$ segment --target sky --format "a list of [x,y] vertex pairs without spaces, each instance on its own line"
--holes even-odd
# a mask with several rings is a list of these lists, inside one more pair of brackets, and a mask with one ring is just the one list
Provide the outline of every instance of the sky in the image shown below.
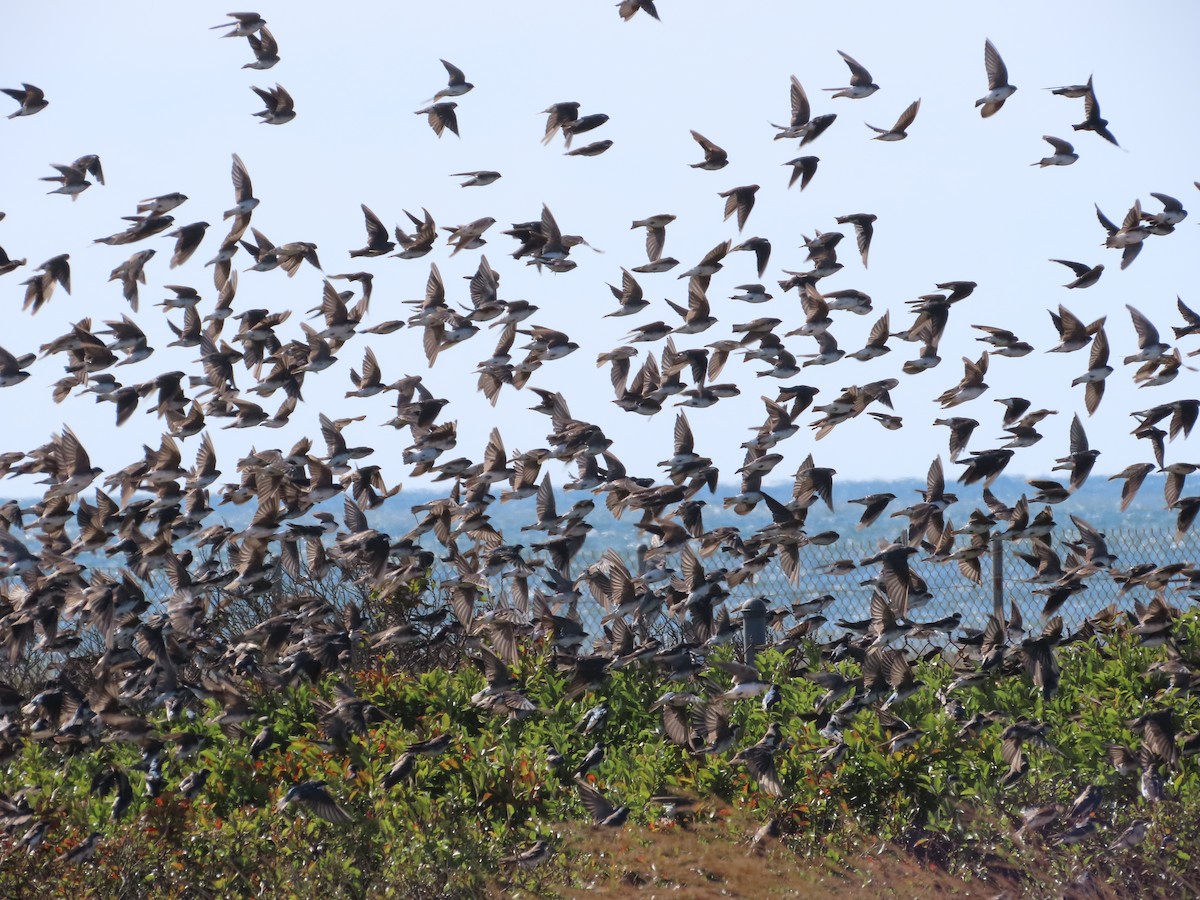
[[[1145,313],[1169,341],[1177,296],[1200,310],[1195,281],[1199,215],[1151,241],[1125,272],[1095,216],[1094,203],[1118,223],[1136,198],[1155,212],[1154,190],[1200,208],[1194,49],[1200,10],[1194,3],[1089,6],[859,3],[855,5],[659,0],[660,23],[642,13],[623,23],[613,3],[588,0],[543,6],[460,0],[451,5],[294,2],[259,8],[280,45],[281,62],[266,73],[240,68],[253,57],[244,38],[220,38],[226,3],[21,4],[7,12],[0,56],[0,86],[39,85],[51,104],[35,116],[0,121],[0,247],[29,265],[0,278],[6,350],[30,353],[88,315],[97,323],[129,314],[146,330],[157,353],[113,373],[129,384],[171,369],[196,370],[196,351],[168,349],[163,284],[193,285],[209,311],[215,295],[208,261],[224,233],[220,214],[231,205],[230,154],[243,157],[260,200],[252,224],[275,242],[314,241],[326,275],[366,269],[377,276],[368,325],[408,315],[436,262],[453,303],[464,303],[481,251],[500,275],[500,297],[538,304],[532,323],[563,330],[582,347],[536,372],[529,384],[563,392],[574,415],[602,426],[631,472],[650,476],[671,452],[674,407],[650,419],[621,411],[595,355],[620,345],[633,325],[676,319],[663,298],[686,304],[687,281],[675,278],[722,240],[766,236],[774,247],[765,282],[775,299],[759,306],[728,299],[738,285],[759,281],[750,253],[731,254],[707,291],[718,323],[702,334],[675,337],[681,349],[725,339],[733,324],[775,315],[788,331],[803,321],[797,294],[777,290],[784,269],[805,270],[804,236],[837,229],[836,215],[876,213],[869,268],[864,269],[849,231],[837,257],[845,268],[819,284],[822,291],[857,289],[872,295],[874,314],[835,313],[831,330],[844,350],[855,351],[885,308],[896,332],[912,322],[907,302],[949,280],[976,280],[978,289],[952,310],[938,367],[913,377],[899,373],[918,345],[891,340],[892,353],[865,363],[847,359],[786,380],[755,376],[760,364],[732,359],[718,380],[738,383],[743,395],[688,414],[697,444],[731,482],[768,397],[786,384],[814,384],[825,402],[850,385],[897,376],[893,399],[904,428],[887,432],[863,415],[816,442],[807,427],[776,449],[786,455],[772,478],[788,479],[808,453],[843,479],[922,478],[933,456],[947,457],[947,431],[930,424],[941,415],[978,418],[970,450],[1000,446],[1001,398],[1019,395],[1053,411],[1039,444],[1017,451],[1008,472],[1038,476],[1067,453],[1071,415],[1079,412],[1104,475],[1151,456],[1131,435],[1131,411],[1195,395],[1197,373],[1186,370],[1170,385],[1139,390],[1119,360],[1136,349],[1127,303]],[[509,452],[545,446],[550,420],[528,410],[537,396],[506,388],[494,409],[476,390],[475,363],[491,355],[497,332],[487,330],[426,366],[418,328],[383,336],[361,335],[341,350],[336,366],[305,381],[304,402],[281,431],[213,431],[227,478],[243,453],[318,435],[318,414],[367,416],[346,431],[349,442],[371,444],[388,482],[420,486],[399,460],[409,434],[381,426],[394,414],[386,400],[343,398],[367,345],[375,349],[386,381],[419,373],[458,425],[457,455],[480,459],[489,430],[498,425]],[[0,392],[11,430],[0,450],[29,450],[69,424],[106,472],[126,465],[159,440],[165,423],[141,410],[118,431],[111,406],[80,397],[51,404],[48,387],[63,374],[58,357],[36,361],[28,381]],[[390,227],[426,207],[441,227],[494,216],[486,247],[452,256],[443,242],[424,259],[350,260],[347,251],[364,245],[363,202]],[[175,223],[213,222],[199,252],[179,270],[168,269],[172,240],[161,235],[124,248],[92,243],[120,229],[139,199],[174,191],[188,194]],[[1060,303],[1088,322],[1105,314],[1115,370],[1097,415],[1088,417],[1072,380],[1087,368],[1086,353],[1046,354],[1057,339],[1047,312]],[[289,340],[322,295],[322,273],[306,266],[291,280],[281,272],[242,272],[234,309],[294,310],[278,334]],[[599,252],[575,248],[576,269],[561,275],[524,266],[503,228],[539,217],[545,203],[565,233],[583,235]],[[670,212],[665,252],[683,263],[674,273],[638,276],[652,307],[635,317],[607,318],[622,270],[645,263],[644,234],[631,220]],[[945,412],[934,401],[985,348],[971,324],[1008,327],[1037,349],[1024,359],[992,357],[984,396]],[[611,120],[575,143],[612,139],[609,152],[593,158],[565,156],[561,138],[542,146],[545,107],[568,99]],[[461,136],[436,137],[419,111],[446,80],[440,57],[459,65],[476,88],[456,101]],[[24,280],[43,259],[70,252],[74,293],[59,292],[36,317],[20,311]],[[804,84],[815,114],[837,113],[835,125],[802,151],[769,125],[788,121],[791,75]],[[107,181],[72,201],[38,179],[87,152],[101,156]],[[982,120],[973,102],[987,92],[982,47],[991,38],[1018,90],[994,117]],[[131,312],[108,273],[137,249],[155,248],[139,314]],[[1088,80],[1121,148],[1070,126],[1083,120],[1083,103],[1044,89]],[[252,115],[263,107],[250,88],[280,83],[295,97],[296,120],[272,127]],[[862,62],[882,89],[864,100],[834,99],[823,88],[849,84],[840,49]],[[744,231],[723,218],[722,190],[754,183],[762,185]],[[874,142],[864,122],[886,127],[918,97],[922,106],[906,141]],[[1104,277],[1087,291],[1063,289],[1070,273],[1050,258],[1106,264]],[[731,164],[716,173],[690,168],[702,157],[690,128],[727,149]],[[1031,165],[1049,152],[1044,133],[1074,142],[1078,163],[1045,169]],[[787,160],[810,153],[821,160],[808,189],[789,188]],[[461,188],[451,172],[497,169],[504,177],[488,187]],[[796,355],[816,351],[813,338],[785,339]],[[1168,448],[1168,461],[1192,461],[1185,443]],[[569,474],[552,465],[556,485]]]

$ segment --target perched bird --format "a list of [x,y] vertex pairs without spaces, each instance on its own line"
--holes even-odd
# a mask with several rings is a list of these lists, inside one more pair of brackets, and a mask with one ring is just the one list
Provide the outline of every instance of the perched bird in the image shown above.
[[549,859],[553,852],[550,842],[545,839],[539,839],[526,849],[507,857],[501,858],[501,863],[523,869],[534,868]]
[[79,865],[94,858],[101,836],[99,832],[92,832],[86,839],[71,849],[64,852],[58,857],[56,861],[68,863],[72,865]]
[[1151,823],[1149,819],[1135,819],[1128,828],[1123,831],[1107,848],[1108,853],[1129,849],[1141,843],[1145,838],[1149,830]]

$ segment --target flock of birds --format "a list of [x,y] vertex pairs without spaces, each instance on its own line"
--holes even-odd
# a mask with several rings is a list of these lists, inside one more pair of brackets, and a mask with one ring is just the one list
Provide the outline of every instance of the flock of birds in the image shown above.
[[[122,741],[143,749],[144,786],[135,791],[128,771],[102,767],[91,788],[114,795],[112,818],[165,790],[193,798],[203,792],[208,770],[189,770],[190,737],[153,715],[161,707],[173,723],[217,700],[217,722],[260,755],[280,736],[249,732],[257,692],[340,672],[346,676],[361,652],[451,645],[480,666],[488,683],[470,702],[513,720],[538,713],[511,671],[523,654],[551,648],[575,699],[597,699],[580,729],[602,735],[605,681],[614,668],[648,666],[670,687],[659,700],[663,738],[696,754],[731,755],[772,798],[789,793],[774,764],[798,723],[775,721],[758,741],[742,741],[736,707],[756,699],[768,710],[788,686],[769,684],[751,662],[707,662],[710,649],[737,637],[741,623],[723,602],[733,588],[775,564],[795,578],[805,546],[838,538],[805,530],[809,507],[832,503],[833,470],[804,459],[785,498],[762,486],[784,457],[780,446],[809,424],[816,439],[865,412],[887,430],[902,426],[891,408],[899,377],[849,387],[818,405],[818,387],[791,380],[844,359],[873,360],[900,344],[920,347],[901,367],[906,378],[935,368],[949,315],[977,286],[952,280],[909,302],[911,321],[898,332],[884,310],[863,349],[845,352],[831,333],[835,316],[872,313],[866,293],[823,286],[839,270],[840,230],[805,238],[811,269],[785,273],[780,292],[797,291],[803,321],[758,317],[703,347],[675,344],[716,324],[707,290],[731,252],[751,251],[760,279],[770,268],[769,239],[724,240],[678,278],[688,280],[686,305],[667,301],[674,315],[632,327],[627,344],[601,354],[621,410],[650,417],[670,405],[702,410],[740,392],[737,383],[717,381],[730,359],[783,382],[745,448],[740,487],[724,504],[741,516],[764,504],[772,521],[754,531],[704,527],[702,491],[716,491],[719,470],[697,450],[685,409],[677,412],[673,446],[658,478],[629,474],[601,428],[572,412],[565,393],[531,384],[540,369],[580,348],[566,333],[531,323],[537,306],[501,297],[500,273],[481,255],[464,306],[450,302],[436,262],[410,316],[367,326],[375,274],[365,270],[327,276],[315,324],[284,334],[294,309],[238,308],[239,277],[292,277],[305,263],[323,271],[314,242],[274,243],[250,224],[259,203],[246,165],[233,155],[230,228],[212,259],[216,304],[190,285],[164,284],[174,347],[194,349],[200,368],[124,379],[154,353],[136,317],[155,249],[140,249],[111,270],[132,315],[76,322],[36,353],[0,349],[0,386],[10,387],[60,362],[66,371],[50,388],[55,403],[81,396],[112,404],[117,426],[147,407],[165,423],[161,441],[119,471],[102,472],[70,426],[42,446],[0,454],[0,473],[44,478],[42,498],[0,506],[0,643],[10,668],[33,655],[55,663],[42,686],[0,684],[0,758],[38,741],[70,755]],[[913,675],[917,646],[949,646],[961,675],[941,699],[966,740],[1000,741],[1010,784],[1028,773],[1031,750],[1051,745],[1047,725],[1027,718],[1002,723],[977,706],[969,689],[1023,675],[1047,697],[1058,687],[1057,646],[1100,629],[1122,628],[1170,651],[1157,670],[1176,687],[1198,678],[1173,635],[1177,616],[1166,591],[1200,589],[1200,569],[1182,563],[1119,568],[1099,531],[1075,514],[1076,539],[1056,534],[1052,508],[1083,486],[1098,456],[1075,414],[1059,481],[1031,481],[1036,493],[1005,504],[989,488],[1017,451],[1041,440],[1036,424],[1055,412],[1004,397],[1006,444],[962,456],[979,421],[960,414],[941,419],[963,484],[984,482],[986,505],[955,518],[940,456],[932,463],[921,499],[898,512],[905,527],[873,557],[843,564],[869,574],[876,589],[866,619],[836,622],[842,637],[820,645],[824,668],[804,675],[827,690],[813,712],[826,745],[816,765],[836,772],[858,715],[876,716],[897,753],[925,736],[897,714],[923,686]],[[494,428],[480,459],[452,457],[457,425],[421,374],[383,373],[376,351],[365,345],[345,397],[395,403],[387,424],[412,436],[402,464],[447,486],[446,496],[414,509],[418,524],[401,537],[371,528],[368,515],[397,492],[353,433],[365,414],[320,418],[320,439],[247,453],[224,483],[210,428],[279,428],[302,401],[302,387],[357,343],[416,328],[430,369],[442,353],[484,333],[499,339],[477,366],[479,388],[494,405],[501,391],[529,390],[551,425],[544,446],[511,455]],[[955,565],[975,583],[994,536],[1018,545],[1045,600],[1043,629],[1025,629],[1018,609],[975,632],[960,628],[961,615],[925,622],[918,611],[933,598],[914,558]],[[457,578],[425,587],[424,603],[407,620],[380,621],[308,594],[278,598],[272,616],[233,635],[215,629],[228,603],[271,595],[283,578],[351,578],[383,602],[422,584],[438,553],[454,565]],[[1166,502],[1185,532],[1200,506],[1182,487],[1197,465],[1165,461],[1166,442],[1191,432],[1200,400],[1172,400],[1133,414],[1151,460],[1124,469],[1124,506],[1151,472],[1165,473]],[[433,252],[446,232],[452,255],[484,247],[493,217],[441,229],[427,209],[393,231],[364,203],[366,241],[350,258],[415,260]],[[1111,748],[1114,766],[1140,782],[1147,805],[1163,798],[1163,776],[1200,748],[1163,705],[1132,722],[1141,746]],[[117,248],[166,232],[175,239],[169,270],[185,267],[207,238],[207,221],[179,225],[173,215],[189,198],[174,192],[141,200],[123,228],[96,241]],[[1104,316],[1088,323],[1061,306],[1051,314],[1062,340],[1051,352],[1089,352],[1080,384],[1087,413],[1095,413],[1113,373]],[[563,232],[545,205],[536,219],[512,225],[513,258],[555,273],[570,272],[583,237]],[[1153,192],[1162,210],[1148,212],[1136,201],[1119,225],[1096,213],[1124,269],[1147,241],[1170,235],[1188,215],[1179,199]],[[615,516],[633,512],[647,543],[634,568],[614,550],[581,571],[573,571],[598,496]],[[633,221],[646,231],[647,262],[623,268],[612,316],[633,316],[652,306],[636,276],[674,271],[679,261],[664,255],[670,213]],[[1139,385],[1160,386],[1190,367],[1144,314],[1128,307],[1138,349],[1123,359]],[[1034,349],[1006,327],[976,325],[987,348],[937,400],[947,410],[979,400],[991,357],[1021,357]],[[1057,609],[1095,576],[1114,577],[1138,598],[1133,616],[1108,608],[1067,636]],[[36,850],[55,824],[37,796],[9,785],[0,807],[10,846]],[[1095,830],[1101,791],[1089,786],[1070,810],[1041,806],[1025,814],[1023,836],[1061,822],[1060,843],[1082,842]],[[563,761],[595,823],[619,827],[630,811],[585,779],[606,755],[602,738],[584,760]],[[604,153],[611,140],[571,149],[572,138],[603,126],[609,117],[563,101],[546,108],[545,143],[560,135],[573,155]],[[815,639],[832,596],[777,606],[770,620],[776,647]],[[343,681],[320,726],[336,747],[368,728],[373,710]],[[473,88],[461,69],[443,59],[449,82],[418,112],[439,135],[458,132],[457,101]],[[42,262],[24,282],[24,309],[35,315],[72,282],[67,252]],[[774,136],[808,146],[835,123],[835,112],[814,116],[805,88],[791,78],[791,118]],[[262,16],[244,11],[219,28],[248,42],[254,71],[274,67],[281,51]],[[333,822],[350,821],[333,785],[304,781],[278,800]],[[985,41],[982,117],[995,116],[1016,91],[996,47]],[[498,501],[536,497],[530,546],[512,542],[488,518]],[[105,178],[99,157],[88,154],[44,178],[74,200]],[[1072,128],[1116,144],[1089,81],[1053,91],[1083,101],[1084,120]],[[417,755],[446,752],[454,738],[445,733],[409,747],[383,779],[388,788],[410,777]],[[282,126],[298,115],[290,93],[257,86],[263,123]],[[863,64],[841,52],[851,79],[833,98],[861,100],[879,89]],[[740,234],[750,218],[758,184],[720,192]],[[3,90],[19,104],[9,119],[54,112],[38,86]],[[583,497],[561,512],[546,464],[571,463],[578,475],[561,489]],[[867,266],[875,215],[841,216]],[[917,123],[919,98],[888,129],[870,126],[879,141],[901,141]],[[1103,276],[1105,265],[1057,260],[1075,275],[1066,288],[1087,289]],[[704,158],[691,167],[716,173],[729,163],[722,147],[693,131]],[[587,592],[605,609],[603,633],[587,634],[577,611]],[[86,860],[102,840],[98,831],[82,842],[63,834],[64,860]],[[1054,153],[1033,165],[1064,166],[1078,159],[1069,141],[1046,135]],[[223,504],[253,505],[245,528],[213,521]],[[863,526],[880,518],[897,497],[861,496]],[[1176,341],[1200,333],[1200,317],[1180,300]],[[66,669],[91,634],[103,648],[86,669]],[[744,283],[732,300],[756,305],[773,299],[768,287]],[[815,155],[789,161],[802,191],[817,172]],[[145,588],[161,572],[174,591],[161,606],[150,603]],[[1120,850],[1146,836],[1147,816],[1110,844]],[[499,171],[460,172],[465,188],[494,184]],[[620,16],[657,15],[653,2],[624,0]],[[531,865],[551,852],[542,841],[510,862]],[[718,549],[736,555],[736,568],[705,568]],[[27,265],[0,249],[0,276]],[[850,678],[833,665],[853,657],[862,673]],[[343,495],[341,520],[320,506]],[[688,798],[661,798],[681,810]]]

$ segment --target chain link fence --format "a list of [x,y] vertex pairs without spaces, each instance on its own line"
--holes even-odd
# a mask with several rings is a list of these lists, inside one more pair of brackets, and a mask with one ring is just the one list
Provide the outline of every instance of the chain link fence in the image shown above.
[[[731,589],[725,603],[733,618],[746,600],[761,596],[771,611],[790,611],[794,604],[831,594],[836,600],[823,612],[829,622],[867,618],[873,587],[868,580],[878,573],[880,566],[860,563],[879,551],[879,545],[872,540],[850,538],[828,545],[810,544],[800,549],[798,572],[792,581],[774,558],[754,577]],[[1029,622],[1039,619],[1047,596],[1036,592],[1046,586],[1030,580],[1035,571],[1017,553],[1029,551],[1029,541],[1000,542],[998,579],[992,551],[981,556],[981,577],[978,584],[961,574],[956,562],[934,562],[921,552],[913,556],[909,565],[927,582],[932,599],[910,616],[917,621],[929,621],[960,612],[962,627],[981,628],[1000,601],[1006,614],[1014,601]],[[1148,602],[1154,591],[1140,584],[1127,588],[1115,576],[1135,566],[1185,565],[1166,588],[1168,601],[1180,606],[1191,600],[1188,590],[1200,597],[1200,580],[1191,581],[1187,570],[1199,556],[1196,538],[1189,533],[1176,542],[1173,532],[1149,528],[1123,528],[1106,532],[1107,546],[1117,558],[1115,569],[1097,572],[1085,580],[1083,589],[1069,596],[1057,611],[1068,629],[1077,628],[1084,619],[1114,604],[1121,609],[1132,609],[1135,601]],[[251,618],[259,607],[265,619],[274,599],[302,592],[318,595],[338,606],[354,601],[363,609],[370,604],[370,592],[339,572],[318,581],[284,579],[275,591],[242,612]],[[599,636],[605,611],[584,586],[575,610],[587,632]],[[444,600],[436,586],[460,577],[452,563],[437,559],[428,577],[433,590],[424,602],[425,609]],[[507,574],[488,578],[490,589],[479,601],[483,606],[514,605]],[[576,578],[602,558],[603,549],[585,546],[573,560],[569,575]],[[721,568],[732,571],[742,563],[741,557],[721,551],[700,560],[708,573]],[[172,590],[165,577],[156,574],[147,585],[147,598],[164,604]],[[637,573],[636,550],[621,553],[630,572]],[[1066,529],[1059,537],[1059,545],[1078,536]],[[537,571],[530,579],[530,594],[540,588]],[[678,556],[671,556],[667,562],[678,570]],[[780,616],[785,627],[793,622]],[[235,623],[249,627],[253,621]]]

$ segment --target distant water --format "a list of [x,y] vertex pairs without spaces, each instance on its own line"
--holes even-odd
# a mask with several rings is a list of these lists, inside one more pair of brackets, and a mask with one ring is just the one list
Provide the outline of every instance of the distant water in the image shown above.
[[[833,594],[838,601],[825,612],[830,622],[867,617],[872,588],[860,582],[877,572],[877,567],[855,568],[849,575],[831,576],[824,568],[837,560],[861,561],[900,536],[907,519],[890,515],[919,500],[925,480],[834,481],[834,511],[821,502],[809,509],[806,532],[836,531],[840,539],[827,546],[808,545],[800,550],[801,571],[795,585],[773,564],[754,581],[737,587],[726,602],[733,613],[748,598],[761,595],[776,610],[822,594]],[[1129,510],[1120,512],[1121,482],[1094,475],[1077,494],[1052,508],[1056,522],[1054,547],[1065,560],[1067,550],[1061,543],[1078,535],[1069,515],[1077,515],[1108,536],[1121,568],[1137,564],[1200,561],[1200,548],[1191,532],[1175,543],[1176,514],[1164,507],[1162,475],[1150,475]],[[926,621],[961,611],[964,625],[981,627],[994,605],[991,558],[984,559],[982,584],[975,585],[959,574],[955,563],[936,564],[913,557],[913,568],[929,583],[934,599],[912,617]],[[609,548],[616,548],[635,570],[638,544],[649,544],[650,535],[634,526],[642,514],[633,509],[617,520],[606,510],[601,493],[588,520],[594,529],[569,573],[576,577]],[[446,495],[444,490],[406,490],[366,514],[371,527],[399,539],[424,515],[412,508]],[[738,492],[738,485],[721,485],[714,495],[705,490],[695,497],[704,501],[703,518],[705,529],[732,525],[746,538],[772,521],[764,503],[744,517],[724,508],[723,499]],[[1033,571],[1014,554],[1028,550],[1028,541],[1005,543],[1003,594],[1005,604],[1016,598],[1029,621],[1036,621],[1045,598],[1031,593],[1036,586],[1023,582]],[[545,536],[541,533],[520,531],[535,518],[534,499],[494,503],[488,508],[492,523],[510,543],[524,543],[526,558],[538,556],[528,548]],[[1070,598],[1060,611],[1070,627],[1117,599],[1118,585],[1103,572],[1088,580],[1088,589]],[[944,514],[949,521],[962,524],[975,508],[986,509],[979,486],[962,486],[949,481],[946,488],[959,496]],[[898,497],[873,526],[860,530],[856,526],[863,507],[848,500],[886,491]],[[1023,479],[1001,476],[991,491],[1008,505],[1036,492]],[[238,529],[249,523],[254,506],[220,506],[212,518]],[[741,560],[720,552],[702,561],[706,569],[735,568]],[[601,614],[586,591],[578,612],[594,626]],[[559,491],[555,494],[559,514],[588,493]],[[791,482],[781,482],[764,489],[783,503],[791,498]],[[105,569],[120,566],[120,557],[79,561]],[[1139,588],[1120,598],[1123,604],[1149,600],[1149,593]],[[321,506],[341,520],[343,498],[337,497]],[[439,563],[434,570],[435,580],[454,577],[450,567]],[[494,578],[494,598],[506,592],[504,581]],[[430,535],[421,542],[437,550]],[[1187,603],[1185,595],[1177,595],[1172,602]],[[1043,507],[1031,502],[1031,516]]]

